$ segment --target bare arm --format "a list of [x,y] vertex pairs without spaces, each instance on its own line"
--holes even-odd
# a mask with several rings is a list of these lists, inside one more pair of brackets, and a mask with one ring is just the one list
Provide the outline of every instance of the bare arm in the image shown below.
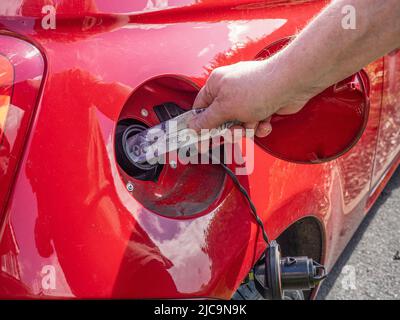
[[[307,101],[327,88],[356,72],[366,65],[400,46],[400,0],[335,0],[316,17],[285,49],[266,61],[246,62],[215,69],[194,103],[194,108],[208,107],[207,111],[199,115],[191,125],[193,129],[212,128],[228,120],[238,120],[245,123],[244,127],[257,129],[256,134],[263,137],[271,130],[268,119],[274,113],[292,113],[301,109]],[[349,5],[354,6],[356,15],[356,29],[345,29],[342,25],[343,15],[342,8]]]

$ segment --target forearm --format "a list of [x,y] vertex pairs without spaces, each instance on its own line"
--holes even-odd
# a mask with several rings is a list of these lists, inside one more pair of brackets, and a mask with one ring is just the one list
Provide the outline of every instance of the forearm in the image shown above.
[[[271,129],[267,119],[275,113],[290,114],[299,111],[310,99],[334,84],[357,72],[365,66],[400,46],[400,0],[335,0],[316,17],[288,46],[272,57],[264,61],[246,62],[220,68],[213,71],[207,82],[198,95],[194,104],[195,108],[209,107],[206,111],[198,115],[191,125],[192,129],[213,128],[228,120],[238,120],[243,123],[244,127],[256,129],[256,134],[261,137],[266,136]],[[345,6],[355,7],[356,29],[346,29],[343,24],[347,15],[342,12]]]
[[[308,90],[311,94],[316,95],[331,85],[344,79],[371,62],[400,46],[400,0],[338,0],[333,2],[318,16],[279,54],[275,58],[283,81],[292,82],[293,87],[300,86],[299,90]],[[342,22],[344,15],[341,9],[348,4],[356,8],[356,30],[342,28]]]

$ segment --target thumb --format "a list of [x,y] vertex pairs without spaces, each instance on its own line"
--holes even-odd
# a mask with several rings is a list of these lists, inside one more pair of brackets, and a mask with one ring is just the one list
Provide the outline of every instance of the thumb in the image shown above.
[[202,112],[196,115],[194,119],[193,119],[188,123],[188,127],[198,132],[202,129],[210,129],[217,128],[217,127],[225,122],[225,120],[221,115],[220,117],[219,112],[216,111],[216,105],[218,105],[214,102],[206,109]]

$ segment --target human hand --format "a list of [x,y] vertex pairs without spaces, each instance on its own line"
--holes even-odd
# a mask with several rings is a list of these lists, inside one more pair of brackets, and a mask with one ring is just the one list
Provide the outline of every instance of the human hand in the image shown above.
[[313,95],[300,90],[289,77],[279,72],[278,59],[272,58],[265,61],[248,61],[218,68],[212,72],[206,84],[200,91],[194,103],[194,108],[208,108],[199,114],[188,126],[197,131],[215,128],[227,121],[236,120],[242,122],[245,129],[254,129],[257,137],[266,137],[271,131],[270,118],[274,113],[289,114],[299,111]]

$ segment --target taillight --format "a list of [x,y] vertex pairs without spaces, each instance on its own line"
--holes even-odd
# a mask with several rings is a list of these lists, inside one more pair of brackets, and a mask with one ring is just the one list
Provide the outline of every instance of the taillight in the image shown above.
[[6,203],[7,197],[11,189],[12,181],[20,159],[27,136],[28,131],[39,95],[41,84],[43,79],[45,66],[40,51],[31,44],[23,40],[6,35],[0,35],[0,217]]

